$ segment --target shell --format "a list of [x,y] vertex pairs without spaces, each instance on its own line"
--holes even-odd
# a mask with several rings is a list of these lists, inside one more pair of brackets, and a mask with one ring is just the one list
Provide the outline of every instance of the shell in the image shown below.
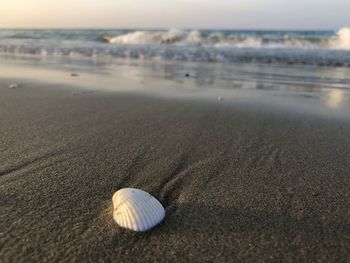
[[20,87],[20,85],[15,83],[11,84],[10,84],[8,88],[11,89],[15,89]]
[[165,211],[162,205],[158,200],[148,193],[138,189],[130,188],[125,188],[118,191],[113,195],[112,200],[114,209],[113,213],[113,217],[115,221],[119,226],[135,231],[139,231],[141,232],[146,231],[152,228],[158,224],[164,219],[165,215]]

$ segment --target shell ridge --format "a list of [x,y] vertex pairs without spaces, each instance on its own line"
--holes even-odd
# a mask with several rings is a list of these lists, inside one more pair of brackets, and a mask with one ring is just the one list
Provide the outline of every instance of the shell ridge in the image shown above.
[[151,224],[149,225],[149,229],[150,228],[154,227],[157,223],[157,220],[156,215],[157,211],[153,208],[152,204],[155,199],[153,196],[150,195],[146,197],[145,202],[149,211],[148,213],[150,217]]
[[113,205],[113,217],[114,219],[119,225],[124,226],[124,220],[123,211],[123,207],[120,207],[117,203],[118,192],[117,192],[113,195],[112,199]]
[[138,203],[137,200],[130,200],[128,201],[132,204],[132,208],[135,213],[136,220],[137,224],[137,230],[142,232],[145,227],[145,220],[144,215],[141,208],[137,203]]
[[124,213],[123,213],[125,209],[124,207],[120,207],[119,212],[116,212],[118,216],[118,213],[120,213],[119,215],[120,225],[124,227],[125,227],[126,223]]
[[122,211],[121,217],[124,218],[120,221],[124,221],[124,224],[122,225],[121,226],[125,228],[131,229],[133,228],[129,226],[132,225],[131,220],[129,218],[131,217],[130,212],[127,207],[124,207]]
[[157,200],[156,201],[158,202],[154,202],[153,205],[155,208],[157,212],[156,217],[157,215],[157,220],[160,221],[164,218],[164,209],[161,208],[163,208]]
[[143,208],[142,203],[141,205],[138,201],[140,200],[134,200],[133,203],[140,219],[139,229],[142,231],[146,228],[147,228],[148,222],[147,215]]
[[123,202],[118,204],[118,206],[116,206],[114,213],[116,215],[117,219],[117,221],[122,227],[127,228],[128,228],[128,221],[129,213],[126,206],[125,205],[125,199]]
[[152,209],[153,213],[154,223],[152,227],[156,225],[158,223],[163,219],[165,214],[163,206],[161,204],[156,198],[152,197],[153,198],[149,201],[150,203],[150,209]]
[[149,209],[151,212],[152,221],[152,225],[149,227],[153,227],[156,223],[158,221],[157,216],[158,211],[157,210],[154,206],[152,201],[154,200],[150,200]]
[[137,231],[138,229],[138,223],[136,213],[133,208],[129,203],[129,201],[128,200],[125,204],[127,209],[126,209],[128,216],[127,218],[128,226],[127,228],[132,229]]
[[143,195],[141,201],[139,204],[141,207],[142,212],[143,210],[144,217],[147,224],[146,227],[148,229],[152,228],[156,223],[157,220],[155,216],[154,217],[155,211],[151,210],[151,205],[153,200],[155,200],[155,198],[149,194],[145,192],[144,193],[144,197]]
[[132,209],[134,209],[136,217],[137,217],[137,229],[141,231],[143,231],[144,225],[144,219],[143,221],[144,216],[138,204],[137,205],[137,200],[130,200],[130,201],[132,204]]

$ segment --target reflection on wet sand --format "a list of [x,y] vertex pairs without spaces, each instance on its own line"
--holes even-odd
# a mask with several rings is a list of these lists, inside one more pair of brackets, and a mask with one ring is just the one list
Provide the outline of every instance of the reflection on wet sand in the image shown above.
[[335,89],[334,90],[330,90],[328,93],[328,97],[327,104],[330,108],[337,108],[341,107],[343,103],[345,103],[346,94],[345,93],[343,90]]
[[[0,77],[13,80],[22,79],[32,79],[57,84],[61,84],[102,91],[117,91],[178,98],[207,99],[217,102],[219,96],[226,103],[237,100],[246,102],[280,106],[301,111],[311,111],[321,113],[331,112],[334,114],[341,113],[346,116],[350,116],[350,68],[332,68],[301,66],[285,66],[250,64],[234,64],[228,65],[216,63],[186,63],[155,61],[118,60],[114,61],[66,60],[54,58],[42,60],[27,58],[6,58],[0,63]],[[72,78],[72,71],[80,77]]]

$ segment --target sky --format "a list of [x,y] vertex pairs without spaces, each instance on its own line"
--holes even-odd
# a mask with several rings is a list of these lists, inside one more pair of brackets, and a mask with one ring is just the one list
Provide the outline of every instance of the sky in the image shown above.
[[350,26],[350,0],[224,0],[0,0],[0,28],[199,28],[252,29],[336,29],[346,26]]

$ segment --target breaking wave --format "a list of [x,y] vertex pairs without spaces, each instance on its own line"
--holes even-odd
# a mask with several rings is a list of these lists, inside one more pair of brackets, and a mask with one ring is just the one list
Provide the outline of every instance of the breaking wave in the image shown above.
[[350,50],[350,28],[344,27],[337,32],[337,36],[333,39],[330,41],[330,45],[332,48],[341,49]]
[[345,27],[336,32],[328,31],[250,31],[228,30],[181,30],[177,29],[165,30],[149,30],[145,31],[135,30],[22,30],[0,30],[0,53],[10,55],[32,55],[44,57],[49,56],[74,58],[79,57],[99,59],[123,58],[199,62],[208,62],[231,63],[241,62],[248,63],[275,63],[346,67],[350,67],[350,28]]
[[345,27],[339,30],[335,36],[312,35],[308,34],[304,35],[288,34],[289,33],[279,34],[267,34],[259,35],[239,34],[235,33],[228,34],[217,32],[183,31],[182,30],[174,29],[165,32],[163,31],[137,31],[115,36],[104,35],[100,38],[108,43],[117,45],[156,44],[179,45],[192,44],[202,46],[227,47],[231,46],[241,48],[256,48],[260,47],[271,48],[316,48],[343,49],[347,50],[350,49],[350,28]]

